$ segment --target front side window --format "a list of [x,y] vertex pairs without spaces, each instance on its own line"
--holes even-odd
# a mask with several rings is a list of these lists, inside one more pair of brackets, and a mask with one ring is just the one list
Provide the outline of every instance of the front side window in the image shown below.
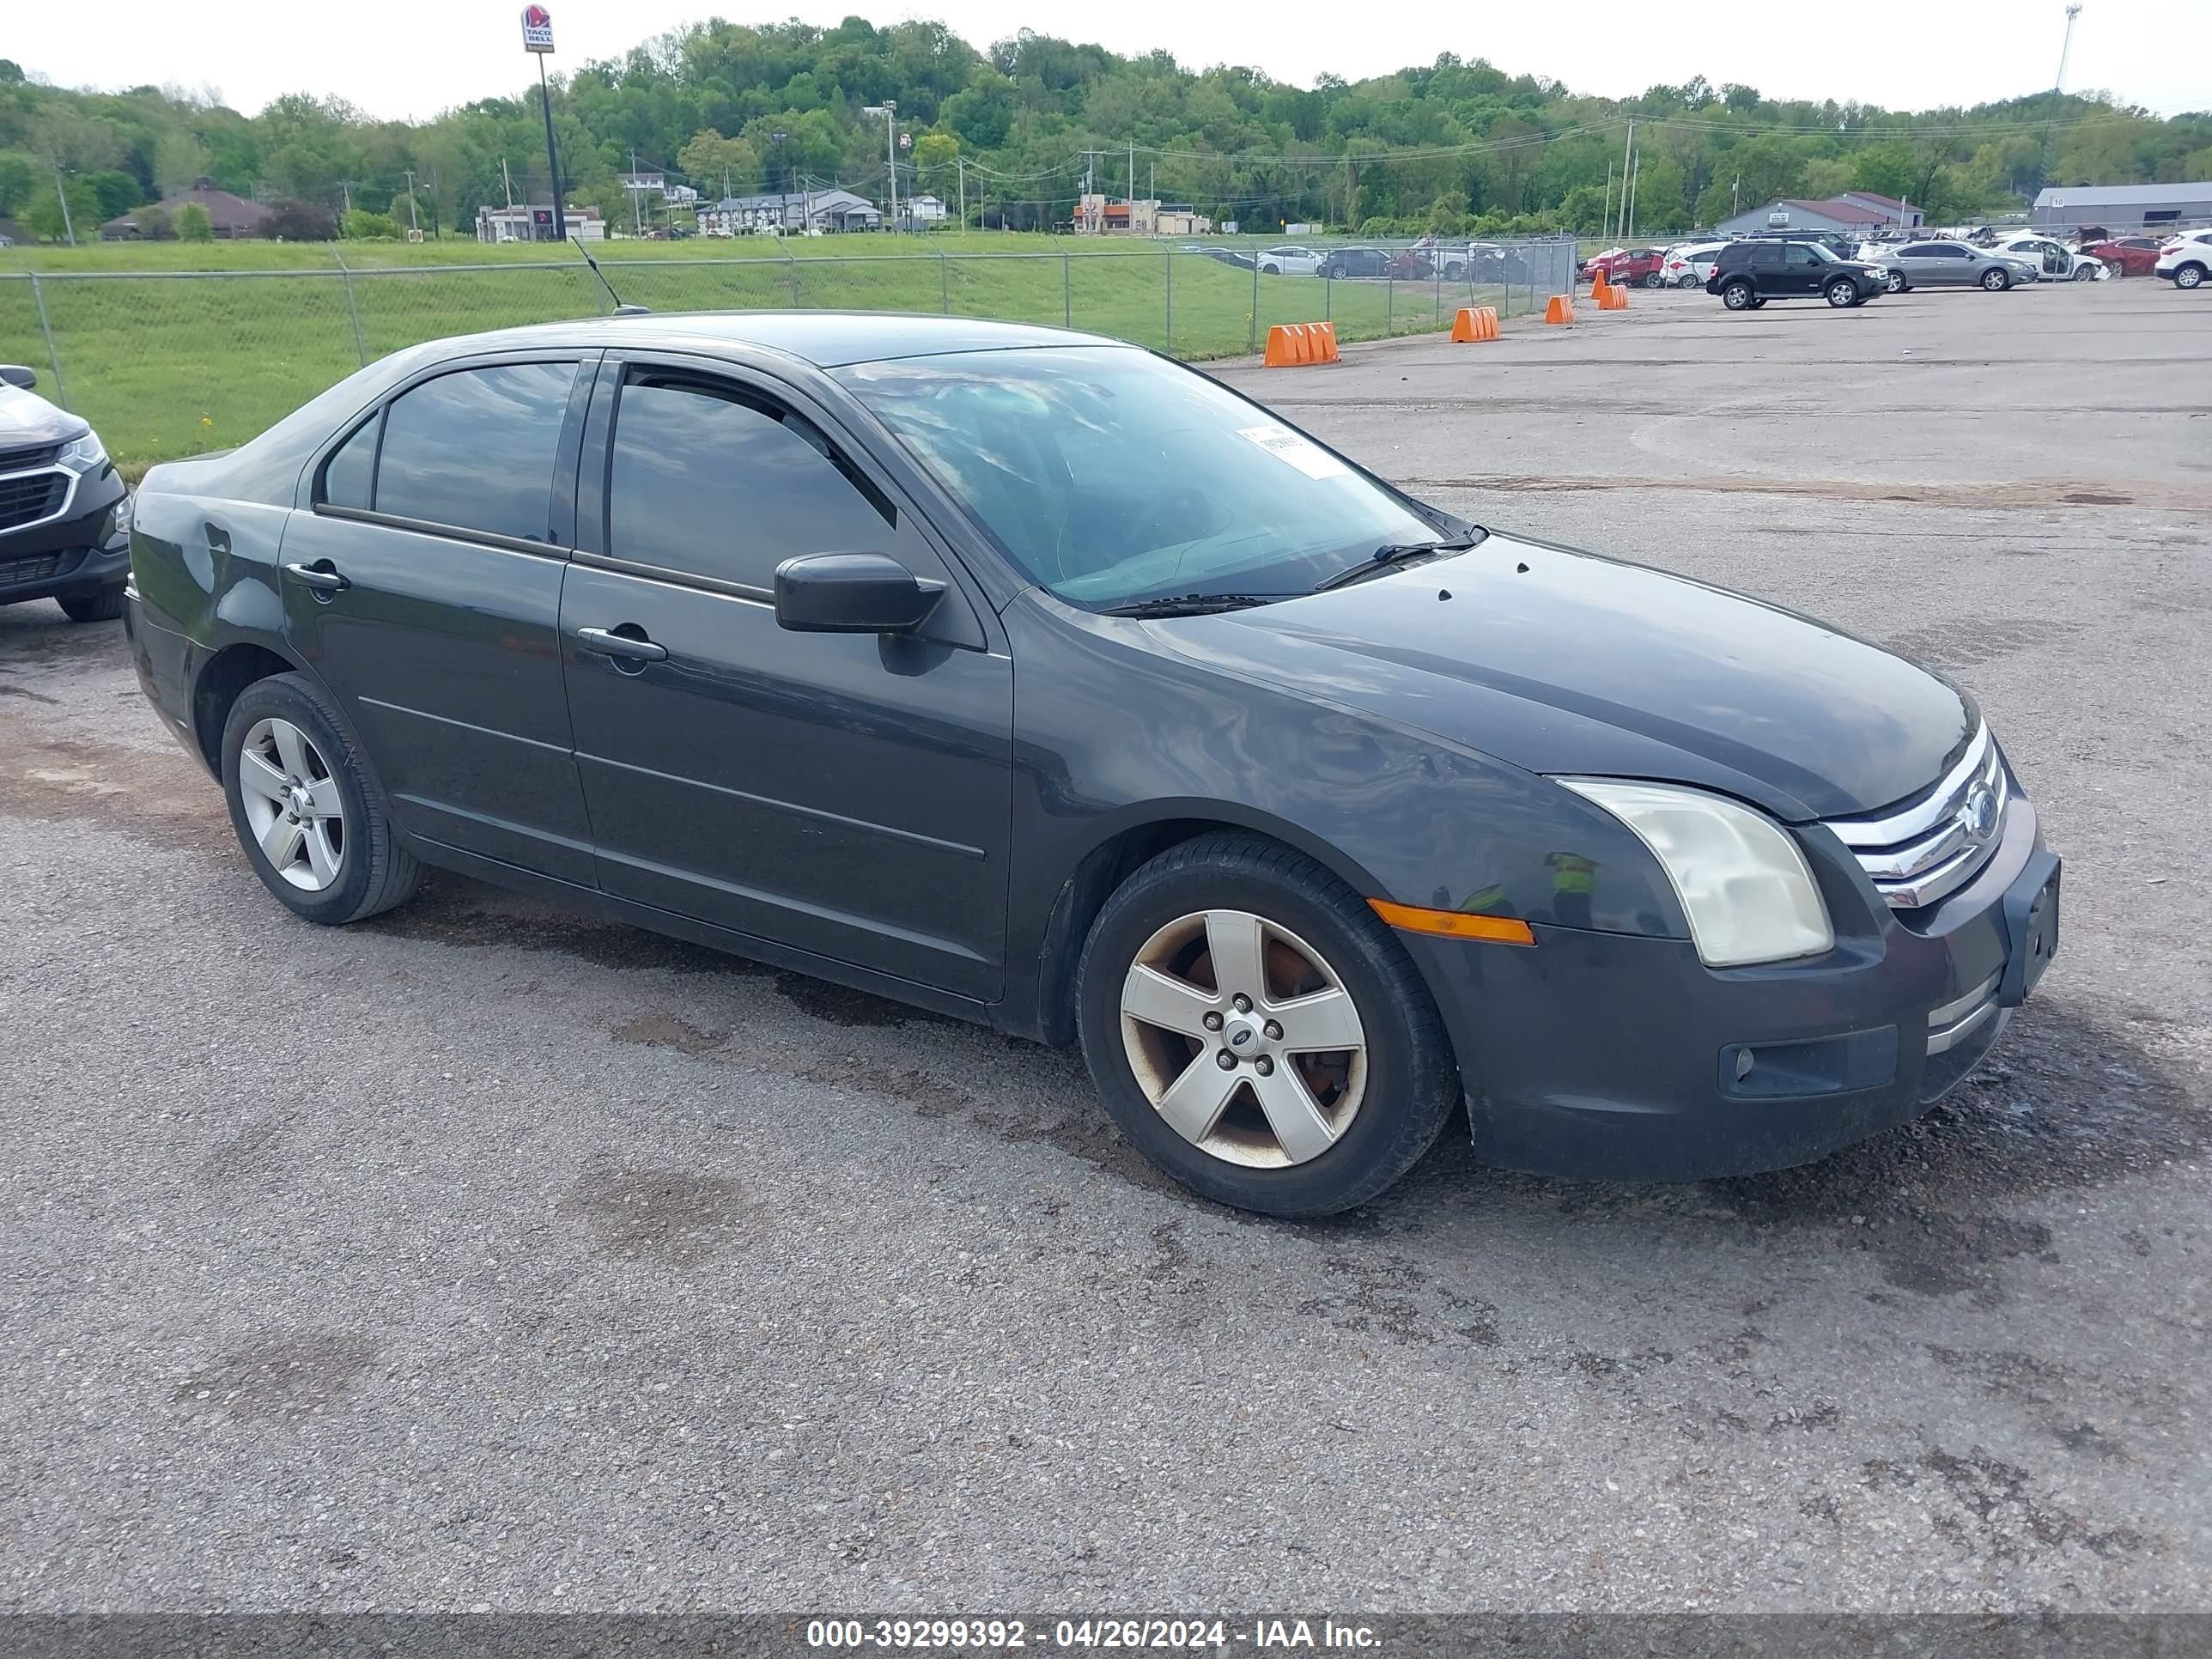
[[765,590],[772,588],[775,567],[787,558],[821,551],[884,551],[894,513],[809,421],[726,382],[634,371],[617,404],[609,481],[609,550],[616,556],[678,573]]
[[1831,262],[1831,257],[1820,245],[1796,244],[1788,248],[1788,262],[1791,266],[1804,267],[1816,266]]
[[541,362],[496,366],[453,372],[418,385],[398,397],[387,409],[373,505],[381,514],[526,540],[549,543],[554,465],[576,370],[575,364]]
[[1019,570],[1060,597],[1093,608],[1209,593],[1299,594],[1383,547],[1458,538],[1462,527],[1425,517],[1408,501],[1206,377],[1132,348],[1054,348],[945,355],[853,366],[837,374],[957,500],[962,501]]

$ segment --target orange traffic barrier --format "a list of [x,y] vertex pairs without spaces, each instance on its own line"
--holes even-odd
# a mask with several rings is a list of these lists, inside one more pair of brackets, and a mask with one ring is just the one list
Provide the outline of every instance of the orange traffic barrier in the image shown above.
[[1594,302],[1602,307],[1609,285],[1605,270],[1601,267],[1594,273],[1592,283],[1592,298]]
[[1273,325],[1269,328],[1265,350],[1264,366],[1273,367],[1328,363],[1340,361],[1333,321],[1318,323]]
[[1549,298],[1545,319],[1546,323],[1551,325],[1570,325],[1574,319],[1572,296],[1569,295],[1554,295]]
[[1500,337],[1498,314],[1495,307],[1462,307],[1456,313],[1449,337],[1454,343],[1476,343],[1498,340]]
[[1608,310],[1629,308],[1628,295],[1626,287],[1616,284],[1607,284],[1596,296],[1598,307]]

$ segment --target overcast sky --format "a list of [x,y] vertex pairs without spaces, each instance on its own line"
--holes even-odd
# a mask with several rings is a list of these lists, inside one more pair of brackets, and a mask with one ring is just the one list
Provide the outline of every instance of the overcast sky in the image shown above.
[[[1431,60],[1443,51],[1562,80],[1576,92],[1621,96],[1703,73],[1713,83],[1747,82],[1769,96],[1855,99],[1899,110],[1980,102],[2050,87],[2064,32],[2063,0],[1923,0],[1844,10],[1811,1],[1747,8],[1688,0],[1572,0],[1472,6],[1464,0],[1396,0],[1376,9],[1349,0],[1127,0],[1079,9],[1080,27],[1054,27],[1065,8],[1033,0],[941,0],[933,5],[845,0],[755,7],[659,0],[551,0],[561,68],[618,53],[645,38],[706,15],[758,22],[794,15],[824,25],[855,11],[881,24],[917,16],[941,18],[980,48],[1027,25],[1133,54],[1165,46],[1188,68],[1233,61],[1304,86],[1323,71],[1356,79]],[[59,84],[115,88],[152,82],[216,88],[231,105],[252,112],[281,92],[335,94],[378,116],[427,118],[450,106],[520,89],[535,73],[520,46],[519,4],[499,0],[90,0],[89,5],[1,0],[8,15],[0,53]],[[2069,89],[2102,88],[2160,113],[2212,107],[2212,0],[2085,0],[2066,76]]]

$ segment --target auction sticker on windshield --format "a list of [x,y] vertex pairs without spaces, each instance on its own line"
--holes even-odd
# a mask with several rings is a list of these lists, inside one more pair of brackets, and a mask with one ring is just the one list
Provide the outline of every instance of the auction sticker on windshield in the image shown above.
[[1264,425],[1240,430],[1238,435],[1310,477],[1319,479],[1349,472],[1346,463],[1288,428],[1273,425]]

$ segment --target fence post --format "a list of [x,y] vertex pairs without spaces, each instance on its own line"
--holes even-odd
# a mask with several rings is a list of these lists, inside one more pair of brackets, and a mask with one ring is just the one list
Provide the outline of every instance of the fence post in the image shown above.
[[1164,351],[1172,356],[1172,270],[1174,250],[1171,245],[1165,248]]
[[949,278],[947,261],[944,251],[940,248],[939,255],[940,268],[940,289],[941,307],[944,315],[951,315],[949,294]]
[[1442,274],[1445,255],[1443,244],[1439,241],[1434,247],[1432,257],[1432,273],[1435,287],[1432,305],[1431,326],[1442,321],[1443,313],[1441,285],[1443,279]]
[[1324,320],[1333,319],[1333,294],[1334,276],[1324,270],[1325,296]]
[[1252,251],[1253,288],[1251,309],[1248,335],[1248,353],[1258,350],[1261,286],[1259,264],[1260,250],[1255,246]]
[[1386,272],[1386,338],[1395,334],[1395,278]]
[[344,262],[337,245],[334,241],[331,246],[334,260],[340,270],[360,367],[366,368],[368,361],[363,331],[350,270]]
[[790,268],[789,272],[792,293],[792,305],[794,309],[801,308],[802,301],[799,264],[795,256],[787,253],[785,257]]
[[29,277],[33,295],[54,378],[58,398],[65,410],[70,409],[60,358],[39,276],[34,270]]
[[1064,250],[1062,257],[1063,272],[1064,325],[1073,328],[1072,309],[1072,272],[1069,253]]

